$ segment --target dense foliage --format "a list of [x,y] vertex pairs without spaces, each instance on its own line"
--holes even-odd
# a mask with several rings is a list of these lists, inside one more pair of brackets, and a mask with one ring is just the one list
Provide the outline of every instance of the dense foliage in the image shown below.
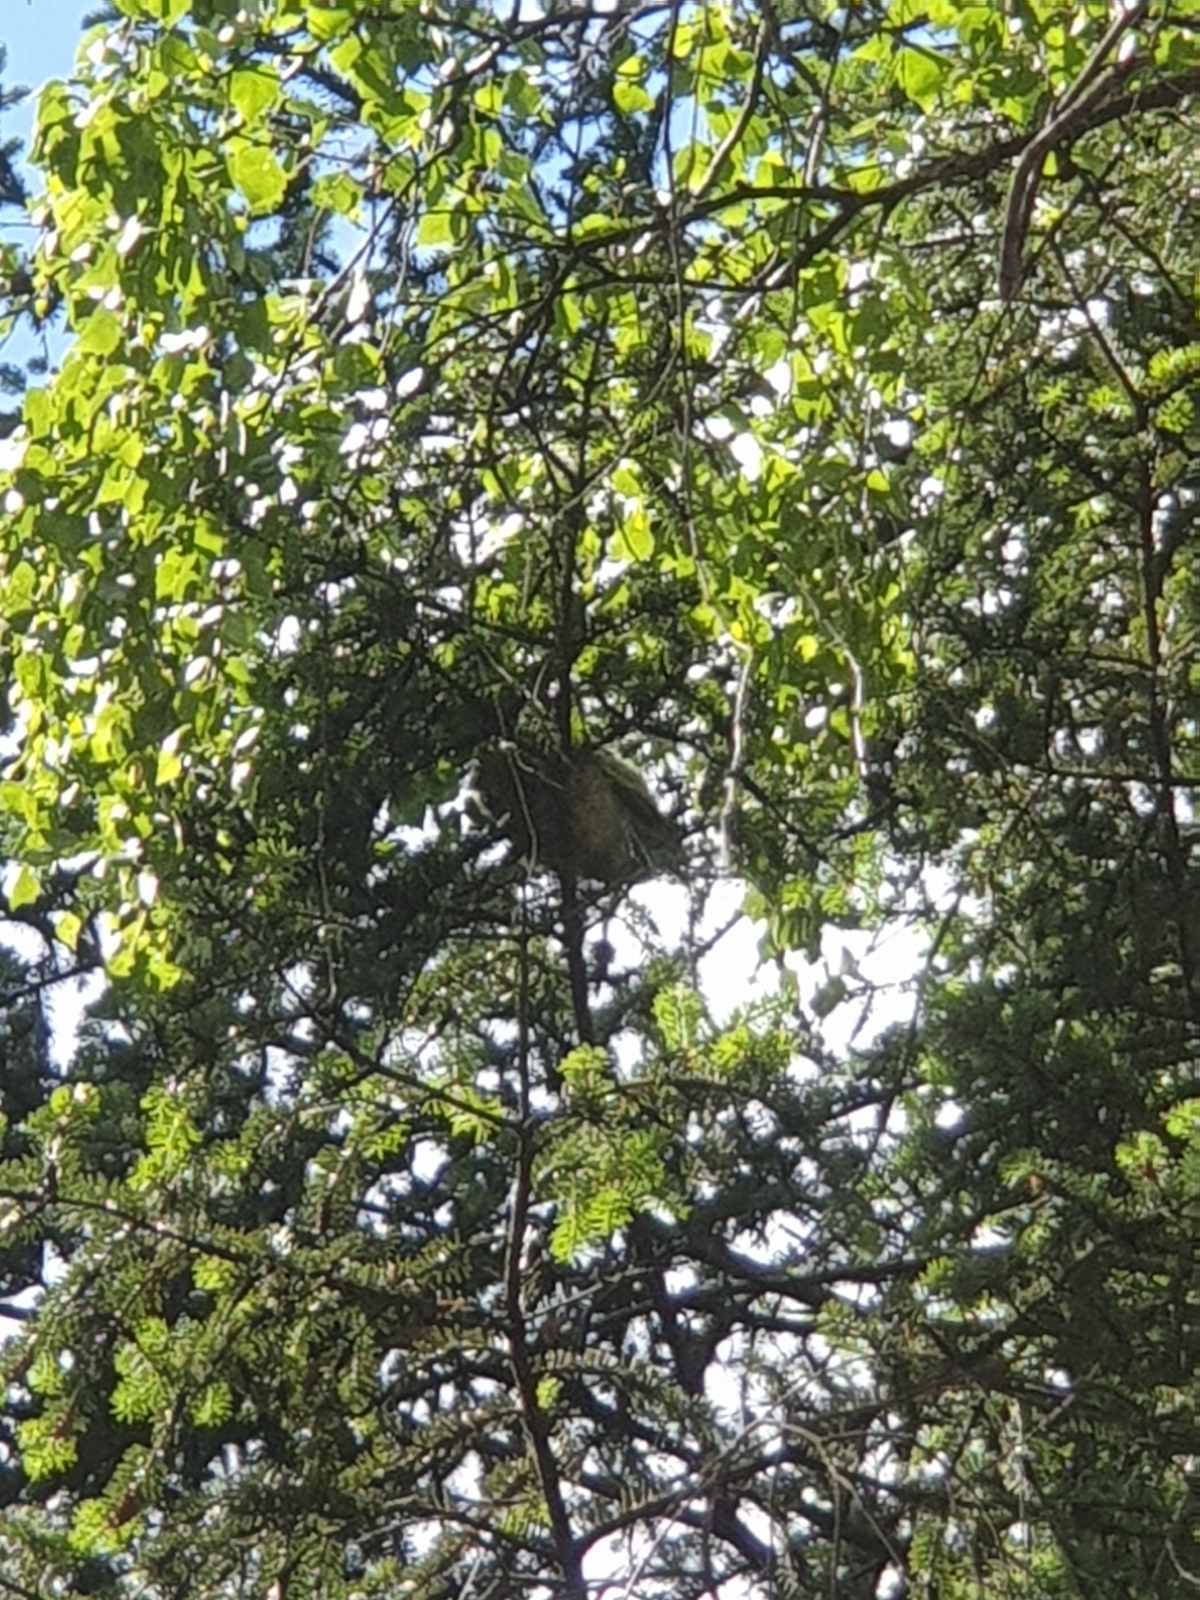
[[[3,451],[0,640],[16,734],[0,788],[8,906],[45,941],[41,966],[7,975],[0,1277],[13,1323],[0,1442],[0,1594],[259,1600],[554,1596],[1098,1597],[1181,1593],[1200,1581],[1197,1204],[1200,1199],[1200,955],[1193,792],[1200,779],[1196,537],[1199,4],[884,3],[490,7],[458,0],[124,0],[39,105],[32,294],[70,337]],[[67,1066],[52,1065],[41,1007],[50,977],[104,967],[109,982]],[[731,909],[756,919],[764,972],[731,995]]]

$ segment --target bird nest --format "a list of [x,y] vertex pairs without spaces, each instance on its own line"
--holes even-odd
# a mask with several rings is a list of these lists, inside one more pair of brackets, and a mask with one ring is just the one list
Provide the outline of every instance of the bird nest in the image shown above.
[[678,862],[682,842],[676,824],[659,810],[645,782],[631,766],[609,751],[598,749],[554,753],[530,750],[506,741],[484,751],[478,762],[477,785],[484,809],[522,857],[536,867],[548,868],[567,876],[610,884],[631,881],[665,870]]

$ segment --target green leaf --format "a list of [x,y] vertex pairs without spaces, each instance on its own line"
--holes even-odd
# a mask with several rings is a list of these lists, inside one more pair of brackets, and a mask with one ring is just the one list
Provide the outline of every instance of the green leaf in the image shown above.
[[237,188],[244,197],[253,215],[260,215],[275,211],[282,201],[287,185],[286,173],[271,149],[261,146],[233,140],[227,159],[231,178]]
[[155,571],[155,598],[160,601],[179,601],[183,598],[191,584],[197,580],[197,556],[195,552],[185,552],[170,547],[157,564]]
[[618,532],[612,540],[612,551],[615,559],[642,562],[648,561],[654,553],[655,545],[654,536],[645,512],[640,507],[627,512]]
[[162,788],[174,782],[182,774],[183,767],[181,758],[176,750],[174,748],[160,750],[157,757],[155,780],[156,787]]
[[932,111],[948,71],[947,62],[929,50],[905,46],[897,51],[894,67],[895,80],[909,100],[927,112]]
[[3,603],[5,611],[10,615],[19,614],[28,610],[34,602],[37,590],[37,573],[30,563],[24,560],[16,562],[3,587]]
[[353,22],[354,12],[350,7],[327,4],[321,0],[316,3],[309,3],[305,9],[305,26],[316,40],[327,41],[346,32]]
[[464,239],[466,232],[466,221],[460,211],[446,209],[438,209],[425,213],[418,226],[416,243],[423,247],[440,247],[455,246]]
[[124,334],[119,318],[111,311],[100,309],[91,312],[84,323],[76,347],[85,354],[103,356],[111,355],[120,347]]
[[654,101],[651,95],[639,84],[618,80],[613,87],[613,98],[618,110],[627,115],[653,111]]
[[21,865],[8,891],[7,898],[10,909],[14,911],[37,902],[42,893],[42,886],[36,873],[27,865]]
[[272,68],[260,66],[252,70],[238,70],[232,74],[229,87],[230,99],[246,127],[250,127],[260,119],[264,112],[278,103],[281,92],[278,76]]
[[191,0],[116,0],[116,8],[125,15],[136,18],[144,18],[164,24],[171,25],[181,20],[187,13],[191,4]]
[[353,220],[359,216],[363,201],[363,188],[346,173],[322,174],[314,183],[312,192],[314,204],[338,215]]

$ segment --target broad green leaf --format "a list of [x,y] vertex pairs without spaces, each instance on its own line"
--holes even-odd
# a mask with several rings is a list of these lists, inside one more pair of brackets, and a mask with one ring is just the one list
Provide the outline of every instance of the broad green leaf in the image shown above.
[[458,245],[465,233],[465,220],[460,212],[448,209],[438,209],[426,213],[421,219],[417,232],[417,244],[423,247],[444,247]]
[[179,21],[187,14],[192,0],[116,0],[116,8],[125,15],[136,18],[144,18],[170,25]]
[[37,590],[37,573],[28,561],[18,561],[8,576],[3,587],[3,602],[5,611],[10,615],[19,614],[29,609],[34,602]]
[[27,865],[21,865],[18,870],[15,877],[8,890],[7,898],[10,909],[16,911],[27,905],[35,904],[42,894],[42,886],[36,873]]
[[621,112],[627,115],[652,111],[654,107],[654,101],[651,95],[639,84],[619,80],[614,84],[613,93],[614,103]]
[[315,39],[325,41],[337,37],[347,31],[354,19],[354,11],[351,7],[320,3],[309,3],[305,9],[305,26]]
[[894,69],[895,79],[908,99],[927,112],[932,110],[948,71],[946,62],[929,49],[904,46],[896,54]]
[[180,775],[182,771],[182,760],[175,749],[163,749],[158,753],[155,777],[155,787],[162,787],[173,783]]
[[273,152],[265,146],[234,141],[227,159],[231,178],[246,201],[252,214],[261,214],[274,211],[282,201],[287,185],[286,173]]
[[613,556],[618,560],[647,561],[652,557],[655,547],[654,536],[646,512],[639,507],[627,511],[612,541]]
[[249,127],[259,121],[265,111],[277,104],[280,97],[280,87],[277,75],[265,67],[258,67],[253,70],[238,70],[231,75],[229,89],[230,99],[241,118],[244,126]]
[[115,352],[121,345],[124,335],[120,320],[114,313],[102,309],[91,312],[84,323],[76,347],[85,354],[97,356],[106,356]]
[[358,217],[363,200],[363,193],[360,185],[344,173],[322,174],[313,184],[313,199],[316,204],[354,221]]

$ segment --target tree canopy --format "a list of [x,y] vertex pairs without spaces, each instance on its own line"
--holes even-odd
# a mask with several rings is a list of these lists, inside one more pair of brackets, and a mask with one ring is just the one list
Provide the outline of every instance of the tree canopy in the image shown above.
[[[0,1595],[216,1600],[561,1600],[1179,1595],[1199,1583],[1200,971],[1194,788],[1200,783],[1197,552],[1200,3],[1047,5],[1046,0],[480,5],[470,0],[121,0],[38,104],[34,251],[5,262],[8,313],[66,333],[63,357],[0,448],[0,654],[8,689],[0,827],[9,913],[42,941],[40,963],[1,972],[0,1273],[7,1403],[0,1421]],[[99,970],[107,985],[61,1063],[47,1039],[46,994]],[[764,969],[752,993],[720,986],[733,906],[755,921]],[[889,940],[904,952],[899,977],[864,953]]]

